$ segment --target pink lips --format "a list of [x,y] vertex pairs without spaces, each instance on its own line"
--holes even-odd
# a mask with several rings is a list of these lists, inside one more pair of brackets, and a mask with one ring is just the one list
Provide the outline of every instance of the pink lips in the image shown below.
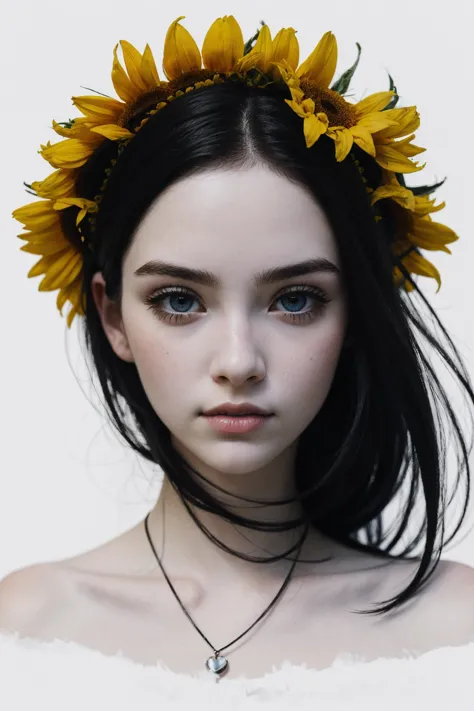
[[268,411],[250,403],[238,403],[226,402],[202,412],[206,416],[220,415],[229,416],[267,415],[272,415]]
[[260,428],[270,419],[271,415],[258,415],[236,416],[222,414],[218,415],[203,415],[208,422],[216,431],[228,433],[246,433],[254,431]]

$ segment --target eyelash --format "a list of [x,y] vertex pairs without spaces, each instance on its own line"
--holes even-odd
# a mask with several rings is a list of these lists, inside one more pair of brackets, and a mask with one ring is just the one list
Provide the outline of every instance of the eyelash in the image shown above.
[[[181,322],[184,320],[189,320],[196,312],[188,313],[169,313],[162,310],[159,306],[169,294],[179,294],[199,298],[194,292],[186,288],[185,287],[165,287],[145,298],[145,303],[149,306],[150,310],[154,313],[162,320],[170,322]],[[275,300],[277,300],[290,293],[305,293],[312,294],[318,302],[317,309],[323,309],[331,300],[324,291],[317,287],[313,286],[295,286],[278,295]],[[286,313],[284,317],[293,322],[312,321],[315,315],[314,313],[315,309],[299,314]]]

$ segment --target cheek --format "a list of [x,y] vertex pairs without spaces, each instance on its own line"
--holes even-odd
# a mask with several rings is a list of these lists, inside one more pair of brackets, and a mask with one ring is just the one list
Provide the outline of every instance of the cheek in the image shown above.
[[169,395],[178,395],[179,387],[189,370],[189,359],[184,349],[175,351],[155,333],[151,337],[145,330],[141,331],[137,328],[127,329],[128,341],[133,354],[135,364],[145,391],[155,410],[158,403],[170,405],[174,400]]
[[338,331],[334,333],[322,335],[300,350],[297,358],[293,358],[291,364],[284,373],[285,382],[284,386],[289,398],[298,403],[299,412],[304,420],[311,420],[317,413],[323,404],[330,390],[338,364],[344,335]]
[[147,348],[140,347],[135,354],[135,363],[144,389],[151,406],[156,414],[170,431],[176,430],[180,425],[189,407],[189,399],[193,392],[191,379],[195,380],[189,369],[189,360],[185,353],[173,353],[170,349],[156,344]]

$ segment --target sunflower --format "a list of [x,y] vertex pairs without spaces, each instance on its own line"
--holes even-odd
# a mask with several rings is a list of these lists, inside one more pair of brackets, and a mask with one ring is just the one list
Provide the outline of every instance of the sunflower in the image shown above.
[[[409,216],[409,238],[401,230],[399,244],[402,248],[407,240],[427,249],[436,249],[457,238],[449,229],[432,222],[429,213],[436,211],[431,202],[405,194],[406,205],[402,208],[402,186],[394,184],[394,174],[415,172],[424,168],[409,159],[425,150],[411,143],[420,121],[416,107],[388,108],[394,95],[393,91],[375,93],[354,105],[344,100],[341,79],[330,89],[337,62],[337,42],[332,32],[326,32],[305,61],[299,66],[299,46],[294,28],[282,28],[272,40],[268,26],[263,25],[252,48],[244,43],[242,31],[233,15],[217,18],[208,30],[200,50],[192,36],[180,23],[184,16],[180,16],[169,26],[165,39],[162,65],[165,79],[161,79],[149,44],[142,53],[127,40],[121,40],[114,46],[111,78],[118,99],[98,94],[72,97],[72,102],[82,115],[65,123],[52,122],[52,128],[63,140],[41,146],[40,154],[56,170],[44,180],[28,186],[40,200],[14,210],[13,215],[29,232],[17,236],[28,243],[20,249],[42,257],[29,272],[28,277],[46,274],[38,287],[40,291],[59,290],[57,305],[61,314],[66,300],[72,304],[67,321],[70,326],[76,314],[84,315],[81,303],[82,253],[63,234],[58,212],[73,206],[77,208],[76,226],[81,235],[80,222],[88,215],[92,229],[100,200],[89,200],[75,193],[75,182],[79,171],[104,140],[127,143],[149,118],[177,97],[199,88],[221,82],[232,73],[251,85],[255,69],[271,81],[285,81],[292,96],[284,101],[302,118],[306,143],[309,148],[324,134],[334,140],[336,160],[343,161],[355,143],[374,158],[383,170],[386,182],[371,195],[373,201],[388,197]],[[434,267],[415,252],[404,259],[414,272],[437,277]],[[123,65],[118,56],[119,45],[123,56]],[[352,77],[357,62],[349,72]]]
[[414,131],[419,125],[419,115],[415,107],[396,109],[386,109],[396,93],[392,91],[377,92],[354,104],[347,102],[340,93],[329,88],[336,70],[338,51],[336,37],[330,31],[325,33],[307,59],[298,68],[294,59],[296,52],[290,57],[273,58],[273,65],[277,67],[290,90],[292,99],[284,101],[304,120],[304,132],[306,144],[310,148],[324,133],[335,141],[336,161],[341,162],[347,157],[354,143],[374,158],[381,167],[398,172],[416,172],[424,168],[408,158],[426,150],[410,143],[414,134],[402,143],[394,141]]
[[[435,199],[430,199],[429,195],[415,195],[410,189],[400,185],[395,174],[386,170],[383,177],[385,184],[374,190],[371,194],[371,202],[372,206],[382,199],[390,199],[392,210],[395,216],[396,228],[396,240],[394,246],[394,252],[397,256],[402,257],[402,261],[407,270],[411,273],[435,279],[438,284],[437,292],[441,287],[441,280],[440,273],[432,263],[420,254],[417,248],[430,251],[442,251],[451,255],[451,250],[445,245],[456,242],[459,238],[453,230],[445,225],[432,220],[431,214],[439,211],[445,207],[445,201],[435,207]],[[404,283],[405,289],[409,292],[413,290],[411,283],[405,279],[399,267],[394,267],[394,279],[397,284]]]

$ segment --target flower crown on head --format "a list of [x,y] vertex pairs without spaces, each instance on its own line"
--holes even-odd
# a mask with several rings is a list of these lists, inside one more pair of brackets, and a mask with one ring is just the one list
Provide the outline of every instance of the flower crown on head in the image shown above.
[[[262,89],[277,82],[286,84],[292,98],[284,100],[302,120],[306,147],[311,148],[323,135],[334,141],[336,161],[341,162],[351,155],[364,175],[360,163],[351,152],[354,143],[379,165],[381,178],[376,188],[365,186],[375,213],[380,200],[391,200],[396,222],[396,237],[391,248],[408,272],[433,278],[442,286],[439,271],[419,253],[419,249],[451,252],[447,245],[459,238],[448,226],[432,221],[431,214],[445,207],[445,203],[435,206],[429,195],[442,184],[407,188],[403,174],[418,172],[425,167],[410,159],[426,150],[411,143],[421,122],[416,107],[395,108],[398,96],[391,76],[390,90],[375,93],[354,104],[344,98],[359,61],[361,50],[359,43],[356,62],[330,88],[336,69],[338,49],[333,32],[326,32],[305,61],[299,66],[299,45],[294,28],[282,28],[273,39],[266,24],[245,44],[241,29],[233,15],[216,19],[209,28],[200,51],[191,34],[180,24],[183,15],[170,25],[165,38],[163,68],[167,81],[161,81],[148,43],[142,53],[123,39],[114,48],[112,82],[120,101],[101,94],[72,97],[72,102],[83,115],[64,123],[53,122],[52,129],[65,139],[53,144],[49,140],[38,152],[56,170],[43,181],[25,185],[39,200],[14,210],[13,215],[28,231],[17,236],[28,243],[20,249],[42,257],[28,272],[28,279],[45,273],[38,291],[58,290],[57,307],[61,315],[66,300],[72,304],[66,320],[69,329],[76,314],[85,315],[81,301],[83,252],[65,236],[58,211],[73,208],[77,209],[76,226],[84,244],[81,223],[86,215],[93,233],[100,203],[117,156],[106,170],[100,192],[92,201],[77,194],[75,184],[80,170],[104,141],[118,142],[118,156],[151,116],[185,93],[225,81],[239,81]],[[394,283],[409,292],[414,288],[398,267],[393,266]],[[130,130],[134,118],[143,114],[144,107],[149,109],[139,124]],[[125,67],[118,61],[117,50],[120,43]]]

